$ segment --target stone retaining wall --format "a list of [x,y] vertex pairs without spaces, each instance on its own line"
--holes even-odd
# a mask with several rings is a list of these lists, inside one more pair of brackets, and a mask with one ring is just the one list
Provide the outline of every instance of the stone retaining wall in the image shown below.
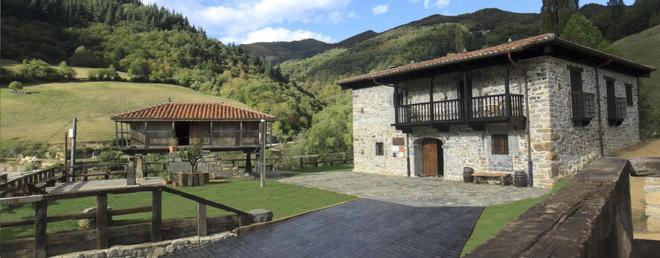
[[632,252],[632,227],[629,177],[633,168],[626,159],[606,158],[594,161],[585,169],[576,175],[567,186],[555,193],[543,202],[533,207],[503,229],[493,238],[470,253],[466,257],[582,257],[630,257]]
[[59,258],[136,258],[159,257],[180,250],[197,247],[210,243],[224,240],[231,237],[235,237],[236,233],[226,232],[202,237],[197,236],[172,240],[163,241],[154,243],[147,243],[134,245],[116,246],[107,249],[86,251],[53,256]]

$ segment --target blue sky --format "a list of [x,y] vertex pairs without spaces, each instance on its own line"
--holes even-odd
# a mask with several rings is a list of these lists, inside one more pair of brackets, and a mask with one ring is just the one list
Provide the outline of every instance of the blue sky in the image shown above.
[[[472,12],[485,8],[496,8],[516,12],[539,12],[543,0],[142,0],[146,3],[154,3],[183,14],[195,25],[204,28],[208,35],[226,42],[243,43],[298,40],[308,38],[313,38],[327,42],[336,42],[366,30],[373,30],[378,32],[434,14],[455,15]],[[579,4],[596,3],[605,4],[608,0],[581,0]],[[626,4],[631,5],[635,0],[625,0]]]

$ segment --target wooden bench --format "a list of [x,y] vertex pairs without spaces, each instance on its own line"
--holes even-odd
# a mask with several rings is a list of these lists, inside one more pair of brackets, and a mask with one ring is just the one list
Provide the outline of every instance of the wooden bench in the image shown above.
[[481,182],[479,182],[481,178],[486,179],[491,178],[495,178],[499,179],[501,185],[505,185],[511,182],[511,178],[512,178],[511,174],[507,173],[499,172],[478,172],[480,173],[475,173],[473,174],[474,180],[473,180],[475,184],[479,184]]

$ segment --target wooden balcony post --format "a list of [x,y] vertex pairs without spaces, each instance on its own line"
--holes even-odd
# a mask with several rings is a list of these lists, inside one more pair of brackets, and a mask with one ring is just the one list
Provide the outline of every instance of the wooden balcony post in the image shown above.
[[35,213],[34,236],[34,257],[36,258],[47,257],[47,203],[46,199],[41,201],[35,202]]
[[394,85],[393,103],[395,114],[395,124],[397,124],[400,122],[399,115],[399,85],[400,84],[396,83]]
[[[115,140],[116,146],[120,146],[119,139],[119,135],[118,124],[119,123],[115,122]],[[66,154],[66,151],[65,152]]]
[[97,249],[104,249],[109,247],[108,236],[108,222],[107,199],[107,194],[102,194],[97,196],[96,222]]
[[505,98],[506,96],[505,105],[505,113],[507,120],[511,119],[512,115],[512,110],[510,88],[510,66],[508,65],[506,66],[505,81]]
[[162,219],[161,215],[162,205],[162,192],[160,189],[152,191],[152,214],[151,237],[151,242],[158,242],[162,240],[161,233],[161,225]]
[[429,82],[429,121],[433,121],[435,120],[434,117],[433,92],[434,77],[430,77]]
[[463,99],[464,119],[466,122],[470,119],[471,115],[470,105],[472,100],[471,98],[471,94],[468,93],[468,88],[472,88],[468,86],[468,76],[467,72],[463,72],[463,85],[464,83],[463,92]]
[[209,140],[209,144],[210,146],[214,146],[213,135],[213,121],[210,122]]

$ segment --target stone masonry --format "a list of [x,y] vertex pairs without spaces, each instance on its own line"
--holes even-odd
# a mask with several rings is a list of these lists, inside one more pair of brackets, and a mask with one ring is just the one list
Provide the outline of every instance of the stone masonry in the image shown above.
[[[598,133],[598,119],[594,118],[587,126],[574,125],[572,119],[570,72],[569,67],[582,68],[583,92],[596,93],[595,68],[581,65],[556,58],[544,56],[522,61],[515,66],[510,66],[510,94],[524,94],[526,84],[529,103],[529,128],[514,128],[507,124],[486,124],[485,130],[475,130],[466,125],[452,125],[447,132],[440,132],[434,128],[421,126],[413,128],[412,133],[406,134],[394,128],[393,86],[377,86],[353,90],[353,104],[354,172],[360,172],[407,176],[407,154],[410,158],[410,175],[415,176],[416,167],[415,155],[421,155],[421,148],[417,140],[432,138],[442,140],[444,178],[451,180],[461,180],[463,167],[471,167],[478,171],[495,171],[512,173],[517,170],[527,171],[527,134],[531,139],[531,157],[533,164],[535,186],[549,186],[561,176],[579,171],[590,161],[600,156]],[[616,150],[639,141],[636,77],[599,69],[600,103],[601,114],[600,125],[603,135],[603,147],[606,156]],[[504,93],[505,66],[495,66],[471,71],[473,96],[485,96]],[[615,79],[616,97],[625,97],[625,84],[633,85],[633,106],[626,106],[626,118],[620,126],[609,126],[607,119],[606,85],[605,78]],[[434,101],[458,98],[457,85],[460,76],[459,72],[434,76],[433,95]],[[400,83],[400,87],[408,89],[408,95],[404,97],[404,105],[429,101],[429,78],[421,78]],[[509,155],[491,155],[491,135],[508,134]],[[384,155],[376,155],[376,143],[383,143]],[[394,144],[394,138],[405,139],[405,144],[401,146]]]

